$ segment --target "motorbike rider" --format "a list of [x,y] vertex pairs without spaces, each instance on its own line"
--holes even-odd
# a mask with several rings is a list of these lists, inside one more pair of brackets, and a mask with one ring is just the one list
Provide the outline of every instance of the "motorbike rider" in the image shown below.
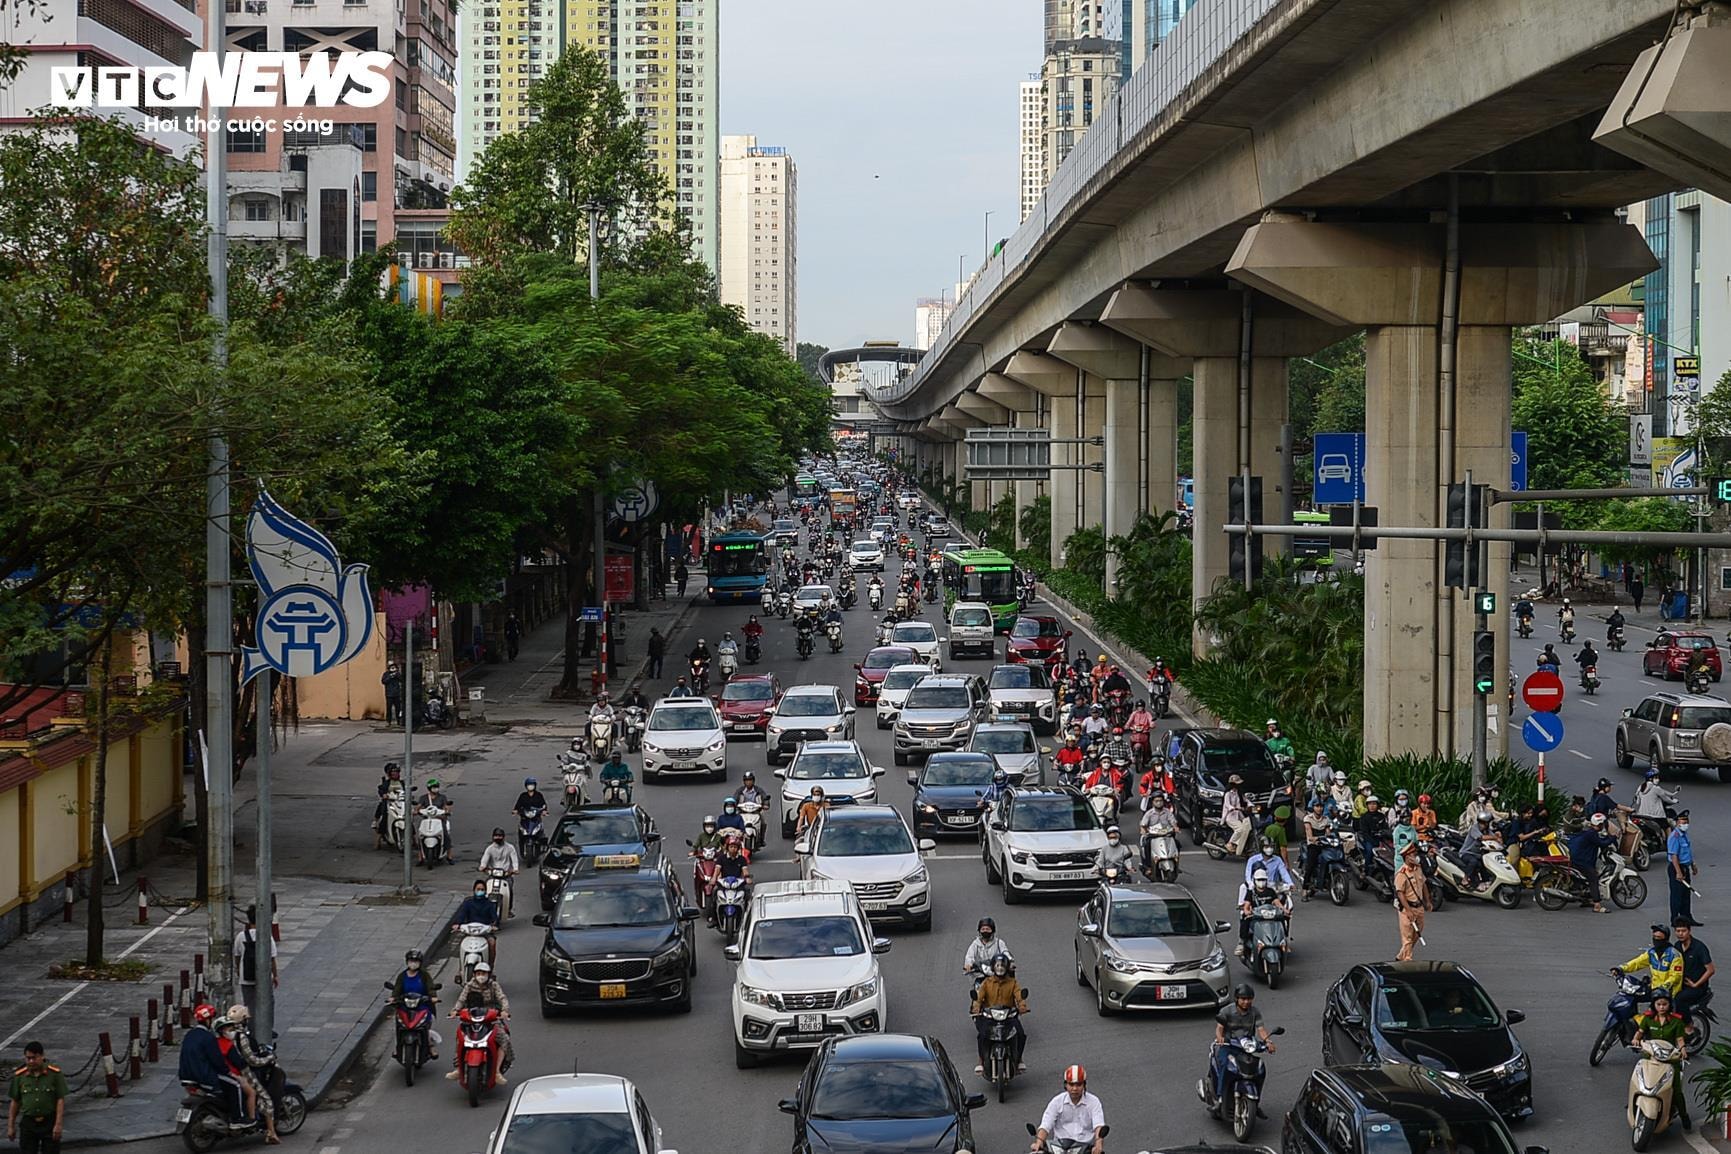
[[1607,643],[1611,642],[1626,625],[1626,620],[1618,607],[1614,608],[1606,620],[1606,639]]
[[[451,928],[455,934],[461,925],[475,923],[486,925],[496,934],[500,927],[500,913],[497,903],[487,895],[485,882],[477,879],[472,888],[471,895],[462,902],[455,915]],[[493,956],[491,934],[489,940],[489,957]]]
[[1086,758],[1079,745],[1077,736],[1072,733],[1066,736],[1064,744],[1054,755],[1058,776],[1073,775],[1080,772]]
[[1415,833],[1421,842],[1428,844],[1433,840],[1440,818],[1433,806],[1431,796],[1427,793],[1419,796],[1418,805],[1411,814],[1411,824]]
[[1472,827],[1481,813],[1490,816],[1493,823],[1500,822],[1506,816],[1496,809],[1491,799],[1491,793],[1488,787],[1481,787],[1465,807],[1459,828],[1464,831]]
[[1611,972],[1616,975],[1647,973],[1653,995],[1664,994],[1674,997],[1682,987],[1685,969],[1683,954],[1672,944],[1670,927],[1657,923],[1650,926],[1651,946],[1627,961],[1613,968]]
[[[404,967],[393,979],[390,1004],[399,1004],[406,994],[420,995],[435,1006],[438,1000],[434,992],[433,983],[424,970],[422,951],[410,948],[404,955]],[[438,1057],[437,1047],[429,1031],[429,1058],[435,1061]]]
[[1305,841],[1301,870],[1303,890],[1302,900],[1307,901],[1313,896],[1315,874],[1321,851],[1320,839],[1336,832],[1335,819],[1329,816],[1322,798],[1313,796],[1310,802],[1310,807],[1303,819],[1303,829]]
[[219,1043],[228,1045],[226,1053],[231,1067],[243,1083],[250,1086],[259,1112],[266,1125],[266,1144],[280,1144],[275,1117],[275,1101],[267,1085],[274,1060],[267,1054],[261,1053],[251,1034],[251,1012],[245,1004],[235,1004],[229,1008],[227,1015],[217,1021]]
[[746,905],[749,906],[749,892],[752,882],[749,859],[744,852],[744,836],[741,830],[724,830],[722,834],[723,840],[721,856],[717,859],[718,877],[727,878],[738,878],[744,882],[747,892]]
[[1326,799],[1334,779],[1334,769],[1326,752],[1318,749],[1313,764],[1306,769],[1305,777],[1311,796]]
[[1600,853],[1615,847],[1615,840],[1606,833],[1606,819],[1603,813],[1592,815],[1586,824],[1569,838],[1568,847],[1572,865],[1583,876],[1590,895],[1591,906],[1594,912],[1606,912],[1601,900],[1603,883],[1599,876],[1598,863]]
[[[496,1011],[499,1017],[497,1022],[500,1044],[495,1053],[493,1080],[498,1085],[506,1084],[505,1072],[513,1065],[514,1051],[508,1026],[510,1018],[509,1002],[499,982],[493,977],[492,966],[486,962],[477,964],[474,976],[459,991],[462,1008],[470,1010],[488,1009]],[[446,1079],[456,1081],[460,1075],[461,1045],[454,1048],[453,1070],[446,1074]],[[461,1010],[453,1010],[449,1017],[458,1018]]]
[[521,820],[526,812],[538,809],[544,812],[549,807],[546,797],[538,791],[538,779],[531,776],[524,779],[523,789],[513,805],[512,813]]
[[632,770],[624,761],[622,749],[614,747],[607,762],[602,765],[598,778],[603,794],[609,785],[616,783],[623,783],[624,793],[626,804],[632,803],[634,776]]
[[633,685],[623,696],[619,703],[619,708],[622,713],[627,710],[636,709],[647,712],[650,704],[639,685]]
[[1082,738],[1081,743],[1084,750],[1092,749],[1096,742],[1104,740],[1110,729],[1102,705],[1097,703],[1090,706],[1087,718],[1082,725]]
[[1101,691],[1107,694],[1120,693],[1128,695],[1131,691],[1130,682],[1117,665],[1111,665],[1100,684]]
[[1289,922],[1291,913],[1290,902],[1285,893],[1275,887],[1266,869],[1258,869],[1240,886],[1239,895],[1240,922],[1239,927],[1240,942],[1237,953],[1240,958],[1249,958],[1251,915],[1254,908],[1264,905],[1273,905],[1281,910]]
[[1235,988],[1233,1002],[1217,1012],[1214,1042],[1209,1056],[1214,1099],[1217,1103],[1224,1097],[1227,1046],[1247,1037],[1255,1037],[1264,1043],[1271,1054],[1276,1050],[1259,1009],[1254,1006],[1255,990],[1249,983],[1240,983]]
[[1492,849],[1500,848],[1500,841],[1493,829],[1491,817],[1488,813],[1480,812],[1463,836],[1459,852],[1462,862],[1467,868],[1467,883],[1470,887],[1478,888],[1490,879],[1483,865],[1484,854]]
[[[478,871],[484,875],[489,874],[494,870],[505,870],[510,878],[514,878],[520,871],[522,862],[516,846],[507,841],[505,830],[500,827],[495,827],[492,832],[490,844],[485,848],[479,862]],[[515,917],[515,911],[512,907],[508,917]]]
[[1283,891],[1293,888],[1293,879],[1285,859],[1274,840],[1264,837],[1260,842],[1258,851],[1247,860],[1244,873],[1245,882],[1251,882],[1257,872],[1264,872],[1272,885]]
[[1392,841],[1392,830],[1388,822],[1386,813],[1382,812],[1380,798],[1373,794],[1366,798],[1366,810],[1357,820],[1357,837],[1358,845],[1368,861],[1378,845]]
[[798,638],[802,643],[812,640],[815,630],[815,622],[813,616],[808,613],[802,613],[795,622]]
[[725,837],[728,830],[736,830],[743,839],[745,832],[745,823],[743,815],[739,813],[738,802],[734,796],[724,797],[723,812],[717,820],[718,831]]
[[868,596],[874,596],[880,605],[884,594],[884,586],[882,575],[874,572],[868,585]]
[[691,856],[698,856],[706,849],[716,851],[719,855],[722,845],[722,836],[719,830],[717,818],[713,815],[705,815],[702,820],[700,833],[692,843]]
[[597,722],[604,723],[608,728],[607,742],[612,742],[618,723],[618,717],[610,701],[606,690],[600,690],[589,714],[589,721],[585,731],[589,732]]
[[741,633],[747,640],[749,649],[750,642],[755,641],[760,644],[765,631],[756,614],[751,614],[747,622],[742,628]]
[[1572,630],[1575,619],[1575,611],[1569,598],[1564,597],[1557,613],[1560,629],[1566,632]]
[[[453,846],[450,830],[450,817],[453,804],[450,798],[444,793],[440,779],[430,778],[427,782],[427,793],[420,801],[420,808],[436,808],[440,811],[443,828],[443,847],[447,863],[454,864]],[[426,865],[424,846],[419,852],[420,864]]]
[[981,980],[989,973],[991,960],[1000,956],[1014,960],[1007,943],[997,936],[995,922],[991,916],[981,917],[977,925],[977,938],[969,943],[962,962],[962,972]]
[[1236,856],[1244,853],[1252,830],[1250,819],[1242,791],[1243,778],[1239,775],[1233,774],[1228,777],[1227,787],[1222,800],[1221,822],[1231,831],[1226,847],[1229,854]]
[[828,807],[823,788],[817,785],[813,785],[806,801],[799,806],[796,822],[796,839],[804,836],[813,827],[820,816]]
[[1139,699],[1134,704],[1133,708],[1126,721],[1125,727],[1131,739],[1133,747],[1139,746],[1152,749],[1152,731],[1156,720],[1147,702]]
[[1124,777],[1123,771],[1107,756],[1102,756],[1095,764],[1091,772],[1087,775],[1082,784],[1083,790],[1090,790],[1099,785],[1104,784],[1111,788],[1114,793],[1122,793]]
[[725,654],[732,654],[737,665],[739,654],[739,644],[733,640],[731,632],[725,632],[723,638],[718,644],[716,650],[718,656]]
[[216,1007],[201,1003],[193,1010],[193,1024],[181,1037],[178,1065],[178,1079],[182,1084],[199,1086],[211,1094],[220,1096],[231,1118],[238,1122],[248,1123],[254,1118],[254,1108],[249,1090],[233,1073],[222,1050],[219,1039],[212,1027],[217,1017]]
[[1524,595],[1518,599],[1513,608],[1514,614],[1520,624],[1530,628],[1535,612],[1534,604],[1530,598]]
[[1671,1062],[1675,1067],[1671,1102],[1672,1110],[1685,1133],[1692,1130],[1692,1123],[1687,1111],[1687,1095],[1683,1080],[1683,1063],[1687,1056],[1687,1025],[1683,1018],[1675,1012],[1671,996],[1662,992],[1654,995],[1652,1012],[1637,1014],[1634,1019],[1635,1032],[1631,1041],[1631,1049],[1639,1052],[1644,1040],[1670,1041],[1676,1047]]
[[1694,683],[1698,678],[1711,679],[1711,667],[1706,655],[1707,651],[1703,649],[1696,649],[1691,657],[1685,681],[1686,685]]
[[[986,1010],[995,1007],[1014,1007],[1021,1017],[1030,1012],[1014,974],[1013,962],[1007,953],[997,953],[990,958],[988,976],[974,988],[970,1012],[976,1024],[979,1061],[974,1072],[983,1075],[989,1039],[990,1020],[985,1014]],[[1012,1058],[1017,1072],[1024,1072],[1026,1067],[1022,1060],[1025,1043],[1025,1031],[1017,1020],[1012,1048]]]
[[1583,643],[1582,647],[1575,656],[1575,660],[1580,668],[1581,681],[1584,686],[1588,669],[1597,665],[1599,661],[1599,654],[1594,648],[1591,640],[1587,639]]
[[1131,847],[1123,842],[1120,827],[1114,823],[1106,827],[1107,845],[1100,853],[1099,864],[1103,878],[1107,868],[1117,866],[1122,882],[1129,883],[1135,870],[1136,853]]
[[1394,799],[1394,804],[1387,812],[1387,819],[1391,828],[1411,825],[1411,814],[1410,793],[1405,787],[1397,790]]
[[1271,756],[1277,759],[1284,758],[1295,761],[1295,752],[1291,740],[1284,735],[1276,719],[1270,717],[1265,724],[1265,744]]
[[1346,772],[1338,769],[1334,771],[1325,804],[1336,818],[1344,820],[1349,816],[1356,817],[1363,812],[1358,798],[1369,794],[1369,782],[1361,782],[1357,796],[1348,786]]
[[389,797],[394,793],[401,796],[403,792],[400,763],[392,761],[385,765],[382,777],[377,787],[378,802],[375,811],[373,826],[375,833],[375,850],[385,848],[384,842],[385,826]]
[[1176,851],[1177,828],[1174,814],[1163,791],[1156,791],[1151,796],[1139,824],[1140,836],[1145,856],[1151,869],[1151,844],[1154,838],[1169,837],[1174,838],[1174,847]]
[[1101,1101],[1086,1090],[1086,1071],[1079,1063],[1065,1067],[1063,1074],[1064,1090],[1052,1098],[1044,1111],[1029,1150],[1039,1152],[1051,1138],[1074,1143],[1091,1143],[1090,1154],[1103,1154],[1106,1122]]
[[741,786],[735,796],[740,804],[755,803],[761,806],[768,807],[770,800],[769,795],[756,785],[755,774],[747,770],[742,777]]
[[687,655],[688,664],[694,671],[700,664],[705,668],[711,667],[713,660],[713,655],[704,638],[699,638]]
[[1158,695],[1169,695],[1171,690],[1174,679],[1169,668],[1163,658],[1157,656],[1148,674],[1148,680],[1150,684],[1150,693]]
[[988,788],[980,794],[978,809],[983,810],[988,810],[1004,797],[1010,793],[1010,785],[1007,771],[1001,768],[994,768]]
[[1560,668],[1560,658],[1554,650],[1554,646],[1550,643],[1546,643],[1542,651],[1536,659],[1536,667],[1540,669],[1548,668],[1554,671]]

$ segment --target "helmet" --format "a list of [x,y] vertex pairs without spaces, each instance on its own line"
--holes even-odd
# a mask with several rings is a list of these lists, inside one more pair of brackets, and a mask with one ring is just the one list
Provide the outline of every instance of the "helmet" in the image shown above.
[[1167,799],[1164,791],[1157,791],[1151,797],[1150,804],[1157,809],[1164,808],[1167,804]]
[[1121,834],[1120,827],[1115,824],[1106,827],[1105,832],[1108,837]]
[[1596,784],[1596,790],[1604,790],[1613,788],[1613,783],[1607,778],[1601,777]]
[[1645,780],[1657,780],[1661,776],[1656,769],[1649,768],[1644,775]]
[[226,1020],[233,1024],[238,1025],[250,1020],[250,1010],[245,1004],[236,1004],[230,1007],[226,1015]]
[[501,838],[505,837],[505,830],[501,827],[494,827],[491,836],[495,838]]
[[1243,784],[1243,780],[1241,776],[1233,773],[1228,779],[1228,785],[1238,785]]
[[1008,775],[1006,771],[1000,768],[994,770],[992,777],[993,785],[1005,785],[1008,781]]
[[1401,788],[1396,790],[1395,797],[1397,801],[1399,801],[1410,797],[1409,791],[1405,788]]
[[1651,933],[1657,936],[1661,936],[1669,940],[1671,934],[1670,927],[1657,923],[1650,925]]
[[989,928],[995,932],[995,920],[989,916],[980,917],[976,927],[980,929],[985,929]]
[[1123,726],[1114,726],[1112,731],[1115,736],[1122,736],[1124,732]]
[[1324,799],[1319,795],[1311,797],[1310,804],[1310,808],[1321,808],[1325,806]]
[[1107,665],[1107,657],[1103,652],[1097,656],[1096,662],[1100,665]]
[[384,768],[384,772],[388,775],[401,773],[401,765],[397,761],[387,762]]
[[1380,798],[1373,794],[1372,794],[1366,798],[1366,805],[1381,805]]
[[742,776],[742,782],[755,782],[755,776],[754,772],[747,770]]
[[732,640],[732,636],[730,631],[728,632],[724,632],[724,636],[723,639],[728,641]]
[[[1369,791],[1372,787],[1372,783],[1367,779],[1360,779],[1357,783],[1356,788],[1360,791]],[[1344,780],[1344,773],[1337,772],[1337,779]]]
[[414,962],[418,963],[423,961],[422,951],[415,949],[406,950],[404,957],[405,963]]
[[717,823],[717,818],[713,815],[705,815],[702,820],[703,827],[707,828],[714,827]]
[[526,778],[524,781],[524,788],[534,788],[538,786],[538,780],[532,776]]
[[1073,1064],[1066,1067],[1063,1072],[1063,1080],[1065,1084],[1085,1084],[1087,1080],[1085,1068],[1080,1064]]
[[1254,988],[1249,983],[1240,983],[1234,988],[1233,995],[1236,1000],[1254,1000],[1255,994]]
[[1275,718],[1269,717],[1265,723],[1265,727],[1278,727],[1278,723]]
[[824,791],[822,787],[818,785],[815,785],[811,787],[810,796],[814,798],[822,798],[824,795]]
[[697,641],[697,646],[704,646],[707,644],[705,639],[700,637]]
[[1275,849],[1275,843],[1272,839],[1264,837],[1260,843],[1260,847],[1264,855],[1272,855]]
[[737,801],[733,796],[729,796],[724,799],[723,806],[725,810],[731,810],[737,808]]
[[1432,801],[1431,796],[1427,793],[1420,795],[1418,799],[1420,804],[1428,804]]
[[207,1003],[198,1005],[194,1010],[194,1017],[196,1022],[208,1025],[214,1021],[217,1015],[216,1007]]
[[1564,597],[1562,601],[1562,605],[1567,606],[1571,604],[1570,598]]
[[441,783],[439,779],[435,778],[429,778],[426,783],[427,789],[437,789],[441,787]]
[[1258,869],[1252,874],[1252,881],[1255,886],[1265,886],[1269,880],[1269,876],[1266,870]]
[[994,956],[991,962],[991,969],[994,974],[1002,974],[1007,975],[1010,970],[1010,959],[1008,955],[1000,953]]
[[1602,813],[1594,813],[1591,818],[1591,824],[1595,827],[1603,827],[1606,823],[1606,815]]
[[476,964],[475,973],[492,973],[492,967],[490,962],[482,961]]
[[1090,712],[1093,714],[1103,714],[1103,706],[1097,703],[1090,706]]
[[1491,821],[1491,814],[1481,812],[1477,816],[1477,822],[1482,826],[1488,826]]
[[1345,784],[1347,777],[1344,771],[1336,769],[1332,775],[1333,781],[1338,784]]

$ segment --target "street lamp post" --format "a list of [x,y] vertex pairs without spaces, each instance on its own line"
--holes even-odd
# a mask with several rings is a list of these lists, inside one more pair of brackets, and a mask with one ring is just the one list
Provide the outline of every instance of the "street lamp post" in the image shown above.
[[987,210],[984,215],[985,221],[985,242],[983,263],[989,263],[992,255],[992,248],[990,236],[990,219],[993,214],[993,210]]

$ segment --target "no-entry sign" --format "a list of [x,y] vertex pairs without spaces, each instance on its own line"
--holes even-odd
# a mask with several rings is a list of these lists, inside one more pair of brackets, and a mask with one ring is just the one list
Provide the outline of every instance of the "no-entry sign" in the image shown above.
[[1564,685],[1560,676],[1547,670],[1539,670],[1529,675],[1522,684],[1522,698],[1527,707],[1535,712],[1557,712],[1563,703]]

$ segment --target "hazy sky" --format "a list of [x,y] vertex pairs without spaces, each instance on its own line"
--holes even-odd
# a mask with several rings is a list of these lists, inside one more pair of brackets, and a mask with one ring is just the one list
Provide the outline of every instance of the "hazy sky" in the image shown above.
[[1039,69],[1042,46],[1041,0],[721,0],[721,132],[757,135],[760,144],[787,146],[798,168],[798,339],[838,348],[869,339],[912,340],[914,298],[953,291],[960,254],[970,274],[982,261],[988,209],[994,242],[1012,233],[1018,222],[1018,82]]

